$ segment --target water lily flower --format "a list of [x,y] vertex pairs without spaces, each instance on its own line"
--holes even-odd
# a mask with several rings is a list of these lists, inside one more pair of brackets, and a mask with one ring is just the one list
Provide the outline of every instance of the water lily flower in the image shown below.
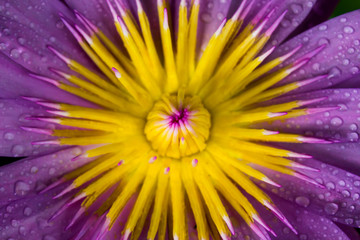
[[0,0],[0,107],[1,121],[0,156],[25,158],[0,168],[0,239],[54,240],[107,239],[292,239],[311,240],[360,239],[353,227],[360,227],[360,165],[359,160],[360,88],[360,10],[330,20],[302,33],[298,33],[329,15],[337,1],[319,0],[111,0]]

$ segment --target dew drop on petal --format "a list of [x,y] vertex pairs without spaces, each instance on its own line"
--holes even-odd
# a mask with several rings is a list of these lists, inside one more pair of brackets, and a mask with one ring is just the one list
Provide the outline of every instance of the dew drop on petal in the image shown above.
[[8,132],[4,134],[4,139],[10,141],[14,139],[15,135],[12,133]]
[[346,218],[348,219],[345,219],[345,223],[349,225],[353,224],[354,220],[350,218]]
[[327,214],[333,215],[336,214],[339,208],[339,206],[337,204],[333,203],[327,203],[326,205],[325,203],[324,210]]
[[301,4],[294,3],[293,5],[292,3],[290,7],[291,9],[294,14],[298,14],[302,12],[303,10],[303,8]]
[[26,233],[26,228],[24,226],[20,226],[18,232],[19,230],[19,234],[23,236],[26,236],[27,232]]
[[32,166],[34,167],[31,167],[30,172],[34,174],[38,172],[38,168],[36,166]]
[[328,189],[330,190],[335,189],[335,184],[333,182],[330,182],[326,183],[327,190]]
[[347,134],[347,139],[348,137],[349,141],[353,142],[357,142],[359,139],[359,134],[356,132],[352,132]]
[[339,117],[335,117],[330,120],[331,125],[336,126],[337,126],[337,127],[342,125],[343,124],[343,120]]
[[355,201],[359,199],[360,198],[360,194],[358,193],[354,193],[352,197],[353,200]]
[[14,146],[13,146],[12,150],[12,154],[16,157],[21,155],[24,151],[24,147],[20,145],[16,145]]
[[32,213],[32,209],[29,207],[25,207],[23,211],[24,216],[30,216]]
[[328,79],[329,79],[340,76],[342,73],[340,69],[336,67],[334,67],[330,69]]
[[15,48],[11,50],[10,51],[10,57],[14,58],[18,58],[20,55],[21,51]]
[[212,19],[212,17],[210,13],[206,12],[204,12],[201,16],[201,20],[205,23],[210,23]]
[[329,27],[325,24],[321,25],[320,25],[318,29],[321,31],[323,31],[327,29]]
[[17,220],[13,220],[12,219],[11,224],[13,227],[18,227],[19,223]]
[[30,190],[30,186],[29,184],[22,181],[17,181],[15,184],[14,190],[14,194],[19,196],[23,196],[27,194]]
[[349,191],[348,190],[344,190],[341,192],[344,197],[350,197],[351,195]]
[[54,238],[54,237],[49,235],[45,235],[43,238],[43,240],[56,240],[56,238]]
[[307,240],[308,238],[309,237],[305,234],[300,234],[299,237],[300,240]]
[[17,39],[19,44],[24,45],[26,41],[24,38],[20,37]]
[[285,234],[289,234],[291,232],[289,228],[288,227],[284,227],[286,228],[283,228],[283,233]]
[[348,51],[349,54],[353,54],[355,51],[355,49],[353,48],[349,48]]
[[357,67],[352,67],[350,70],[351,73],[353,74],[357,74],[359,72],[359,68]]
[[14,209],[14,207],[10,205],[6,207],[6,211],[9,213],[11,213]]
[[308,198],[304,196],[298,196],[300,197],[296,197],[295,202],[299,205],[305,207],[309,206],[310,202],[309,198]]
[[56,169],[54,168],[50,168],[48,173],[50,174],[48,175],[54,175],[56,171]]
[[353,27],[349,26],[345,26],[343,30],[345,32],[343,33],[351,34],[355,31]]
[[289,20],[284,19],[281,23],[281,26],[285,28],[289,27],[290,23],[291,24]]
[[344,59],[343,61],[343,65],[346,65],[344,66],[349,65],[350,61],[349,59]]
[[346,185],[345,181],[341,180],[338,182],[339,186],[345,186]]

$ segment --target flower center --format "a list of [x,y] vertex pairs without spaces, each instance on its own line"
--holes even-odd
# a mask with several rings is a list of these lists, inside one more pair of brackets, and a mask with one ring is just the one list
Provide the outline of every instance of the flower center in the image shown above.
[[148,115],[145,127],[145,134],[153,149],[161,156],[165,156],[173,158],[178,158],[191,155],[204,150],[206,147],[206,142],[209,138],[210,122],[210,114],[204,107],[199,98],[190,96],[182,97],[179,95],[164,96],[159,101],[155,103],[153,108]]

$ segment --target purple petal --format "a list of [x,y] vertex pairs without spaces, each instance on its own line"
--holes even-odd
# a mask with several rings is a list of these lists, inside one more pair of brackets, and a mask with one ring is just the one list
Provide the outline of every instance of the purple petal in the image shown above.
[[357,176],[344,170],[318,161],[313,159],[308,159],[300,162],[303,164],[319,170],[318,172],[312,171],[299,171],[325,187],[321,188],[314,184],[306,182],[292,176],[282,174],[278,174],[269,170],[263,169],[271,179],[282,186],[281,189],[269,185],[261,184],[261,185],[273,193],[307,210],[327,217],[336,222],[352,226],[360,226],[360,177]]
[[340,0],[317,0],[314,6],[308,15],[299,27],[292,33],[290,37],[295,36],[306,30],[307,30],[323,22],[329,18]]
[[50,139],[50,136],[29,131],[22,130],[22,127],[28,127],[40,129],[46,129],[50,130],[55,127],[51,124],[50,124],[34,120],[29,120],[28,117],[41,116],[48,116],[48,115],[43,108],[27,101],[23,100],[18,100],[0,99],[0,115],[2,127],[0,129],[0,156],[14,156],[16,157],[37,155],[46,152],[52,151],[58,147],[42,145],[32,145],[32,142],[42,140],[46,140]]
[[337,224],[340,229],[352,240],[359,240],[360,238],[360,236],[356,229],[353,228],[342,224]]
[[279,27],[276,30],[270,40],[266,48],[268,49],[271,45],[278,45],[286,39],[304,20],[308,15],[312,9],[316,1],[288,0],[264,0],[260,1],[256,1],[249,14],[250,17],[246,19],[245,23],[252,19],[268,2],[271,2],[270,8],[265,12],[268,13],[272,10],[274,10],[269,22],[266,26],[266,28],[270,26],[275,20],[279,18],[281,14],[287,11],[287,12]]
[[351,240],[335,223],[333,223],[330,219],[315,214],[303,208],[296,206],[293,204],[273,196],[272,197],[273,201],[279,208],[293,226],[297,230],[298,234],[296,235],[287,227],[279,220],[273,216],[267,211],[261,210],[260,214],[275,232],[277,235],[276,237],[270,236],[275,240],[303,239],[313,240],[312,239],[324,240],[335,239]]
[[218,0],[209,2],[200,1],[200,7],[198,27],[198,47],[203,48],[220,25],[222,21],[223,21],[225,17],[232,17],[228,15],[230,7],[232,1],[222,1]]
[[323,101],[305,106],[311,108],[316,108],[339,107],[335,109],[282,121],[274,121],[272,124],[261,125],[267,129],[290,133],[294,133],[316,138],[325,139],[332,141],[339,141],[339,143],[325,144],[281,144],[280,146],[297,151],[309,154],[322,161],[347,170],[354,173],[358,174],[360,170],[360,161],[358,157],[360,153],[358,145],[360,134],[359,123],[360,125],[360,113],[358,112],[360,100],[358,89],[329,89],[286,97],[270,101],[273,104],[297,100],[306,100],[319,98],[323,97]]
[[36,73],[47,74],[51,74],[47,67],[53,67],[67,69],[64,63],[53,54],[47,47],[47,45],[56,46],[57,50],[67,53],[69,56],[73,56],[87,65],[91,66],[85,55],[74,39],[64,26],[59,17],[59,12],[68,18],[74,18],[71,13],[60,1],[56,0],[43,4],[37,0],[29,0],[25,1],[19,0],[15,0],[4,4],[4,8],[0,13],[3,33],[0,37],[1,46],[0,50],[14,61],[28,69]]
[[301,80],[328,73],[328,77],[316,83],[311,84],[304,87],[303,91],[330,87],[352,77],[360,71],[360,59],[358,55],[360,32],[358,28],[360,16],[360,11],[358,10],[330,20],[316,27],[301,34],[279,47],[270,58],[272,59],[286,53],[302,44],[303,48],[292,57],[285,64],[292,62],[305,54],[318,48],[324,46],[325,48],[298,71],[290,76],[283,82],[292,82]]
[[5,206],[10,203],[25,198],[29,198],[35,194],[42,190],[54,180],[66,173],[73,170],[82,165],[88,160],[84,159],[80,159],[75,161],[70,160],[83,152],[80,147],[73,147],[36,158],[27,158],[2,167],[0,169],[0,206]]
[[329,90],[324,90],[289,96],[290,97],[284,97],[277,100],[271,101],[271,104],[277,104],[281,102],[287,102],[297,100],[302,100],[323,99],[319,102],[304,106],[307,108],[329,108],[329,110],[318,113],[308,115],[286,120],[284,125],[284,121],[275,121],[267,127],[285,132],[290,132],[310,136],[343,142],[359,142],[360,130],[359,126],[360,122],[360,114],[359,110],[360,104],[360,90],[356,89],[327,89]]
[[86,17],[95,25],[101,29],[111,40],[115,42],[119,40],[119,36],[115,27],[113,18],[109,9],[105,1],[91,0],[64,0],[70,8],[78,11]]
[[45,194],[39,195],[33,192],[23,199],[11,202],[11,203],[0,208],[0,219],[1,239],[20,239],[37,240],[42,239],[46,240],[69,239],[75,234],[71,231],[66,231],[65,228],[74,214],[74,207],[69,207],[69,210],[58,217],[52,222],[47,221],[56,211],[60,207],[64,204],[66,199],[54,200],[52,198],[54,194],[57,190]]
[[335,88],[360,88],[360,73],[358,74],[356,74],[352,77],[342,82],[335,86]]
[[0,94],[1,98],[15,98],[23,96],[30,97],[35,97],[53,101],[74,104],[78,104],[86,106],[90,106],[90,103],[64,91],[57,88],[50,84],[40,80],[34,78],[29,76],[29,73],[26,69],[15,63],[12,60],[0,53],[0,73],[1,77],[0,86]]

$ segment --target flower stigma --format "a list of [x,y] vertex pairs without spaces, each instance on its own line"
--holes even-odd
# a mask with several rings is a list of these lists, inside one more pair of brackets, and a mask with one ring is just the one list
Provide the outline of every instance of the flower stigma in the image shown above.
[[[90,216],[76,236],[75,240],[92,234],[92,225],[97,226],[96,239],[105,239],[106,234],[116,228],[125,240],[129,238],[165,239],[168,234],[175,239],[189,239],[189,217],[196,223],[196,235],[198,239],[228,239],[236,233],[233,224],[234,217],[228,212],[235,212],[260,239],[270,239],[268,233],[276,235],[262,218],[252,202],[257,201],[270,211],[286,226],[296,233],[295,229],[260,186],[266,184],[281,188],[277,183],[271,180],[272,174],[284,174],[301,180],[307,184],[321,185],[306,175],[310,171],[318,171],[298,161],[312,156],[278,147],[271,143],[332,143],[327,140],[286,133],[267,129],[272,122],[328,111],[334,108],[316,108],[307,106],[325,99],[294,100],[278,103],[268,101],[328,77],[324,75],[293,82],[281,82],[298,70],[323,49],[324,45],[299,55],[300,45],[269,61],[268,57],[276,50],[268,41],[285,16],[286,10],[276,19],[272,18],[275,10],[270,1],[253,17],[247,16],[255,1],[244,0],[230,19],[225,18],[201,51],[198,46],[199,0],[189,1],[181,0],[177,15],[172,16],[167,2],[162,0],[157,1],[159,36],[155,37],[155,30],[140,1],[136,0],[137,10],[135,15],[121,0],[107,1],[107,5],[112,13],[114,24],[125,48],[117,46],[103,32],[81,13],[75,11],[78,24],[61,15],[61,20],[90,59],[97,66],[97,70],[90,69],[50,45],[49,49],[68,66],[68,71],[51,68],[58,78],[32,74],[31,76],[86,100],[87,104],[77,105],[29,97],[24,98],[47,108],[50,117],[34,116],[30,120],[54,123],[61,127],[46,129],[24,127],[23,130],[43,134],[46,139],[32,144],[51,144],[65,146],[83,146],[83,152],[73,160],[86,159],[86,163],[47,187],[43,193],[62,184],[68,184],[54,199],[64,197],[68,201],[50,220],[55,218],[76,202],[82,203],[67,229],[74,227],[83,215]],[[178,22],[177,28],[171,26],[170,22]],[[156,40],[161,43],[160,49]]]
[[210,122],[210,114],[203,106],[198,98],[190,97],[178,96],[174,96],[164,97],[154,105],[147,118],[147,122],[145,126],[145,133],[154,150],[161,156],[165,156],[178,159],[178,158],[191,155],[204,150],[206,146],[205,142],[209,138]]

